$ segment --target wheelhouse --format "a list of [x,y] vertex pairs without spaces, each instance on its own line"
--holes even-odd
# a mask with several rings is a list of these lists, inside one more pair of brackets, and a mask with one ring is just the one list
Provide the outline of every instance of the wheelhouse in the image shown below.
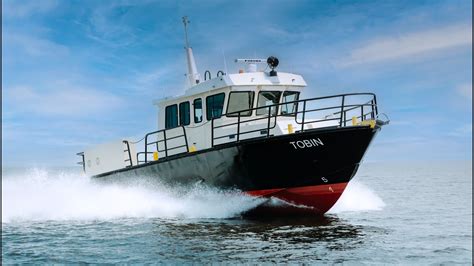
[[[207,123],[213,119],[219,119],[226,120],[234,118],[239,115],[242,117],[255,117],[269,115],[266,106],[274,105],[270,111],[270,115],[277,115],[296,116],[296,106],[294,101],[298,101],[302,90],[306,84],[301,76],[284,73],[279,73],[279,77],[271,77],[266,73],[259,72],[255,73],[244,73],[218,77],[213,80],[200,84],[188,90],[184,95],[172,98],[168,98],[155,102],[159,109],[158,124],[158,129],[169,129],[181,126],[197,127]],[[221,87],[217,87],[215,83],[221,83]],[[282,103],[289,103],[281,106],[276,106]],[[256,79],[260,79],[259,83]]]

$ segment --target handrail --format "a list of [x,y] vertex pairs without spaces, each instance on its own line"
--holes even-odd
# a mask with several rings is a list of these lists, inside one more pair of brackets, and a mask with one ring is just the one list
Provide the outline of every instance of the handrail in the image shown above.
[[[214,121],[220,118],[213,118],[211,125],[211,145],[214,146],[214,140],[215,140],[231,136],[232,135],[237,135],[237,141],[241,140],[240,139],[240,135],[248,134],[264,130],[267,130],[267,138],[269,135],[270,129],[276,128],[276,119],[277,115],[271,115],[272,105],[262,107],[254,108],[255,109],[264,109],[262,108],[268,109],[268,116],[263,115],[259,117],[253,119],[249,119],[241,122],[241,113],[245,113],[252,109],[237,111],[238,115],[236,116],[238,121],[236,122],[218,126],[214,126]],[[267,120],[267,127],[255,130],[252,130],[241,132],[240,128],[240,124],[243,122],[247,123],[250,122],[257,121],[259,120]],[[233,125],[237,125],[237,134],[233,134],[215,137],[214,129],[216,129],[231,126]],[[271,117],[274,117],[274,122],[272,126],[270,126]]]
[[[266,130],[266,137],[270,137],[270,132],[276,125],[277,117],[282,116],[288,117],[288,114],[283,114],[282,115],[280,106],[287,105],[294,105],[297,109],[289,114],[295,118],[295,123],[301,125],[301,132],[305,131],[305,125],[319,122],[334,121],[338,121],[338,127],[346,126],[348,121],[353,119],[347,119],[347,112],[360,109],[360,115],[354,116],[363,121],[370,115],[371,119],[375,119],[378,113],[376,102],[376,95],[373,93],[349,93],[347,94],[342,94],[298,100],[258,107],[226,113],[221,116],[233,117],[237,117],[237,122],[233,122],[222,124],[216,126],[214,120],[219,119],[214,117],[211,121],[211,147],[213,147],[216,140],[228,137],[236,137],[236,141],[240,141],[242,135]],[[341,103],[338,105],[307,110],[307,103],[328,99],[336,99],[341,97]],[[252,130],[242,131],[241,127],[241,123],[247,123],[263,119],[267,119],[266,127]],[[338,111],[330,113],[321,119],[313,121],[307,121],[306,114],[314,112],[330,110],[337,109]],[[352,96],[369,96],[373,98],[366,102],[359,104],[347,104],[347,99]],[[248,114],[264,108],[269,112],[265,115],[259,115],[255,118],[249,119],[242,121],[242,113]],[[221,128],[227,128],[236,125],[236,133],[220,136],[216,136],[215,130]],[[370,107],[370,112],[365,113],[364,107]],[[270,127],[270,123],[273,116],[275,123]],[[302,110],[297,110],[302,103]],[[297,117],[301,113],[301,120]],[[275,114],[272,114],[272,110],[275,110]],[[335,116],[338,118],[327,118]]]
[[82,162],[81,162],[76,163],[83,166],[83,170],[85,173],[85,157],[84,152],[80,152],[75,154],[78,156],[81,156],[82,160]]
[[[239,112],[243,112],[242,113],[264,108],[278,106],[282,105],[286,105],[308,101],[312,101],[325,99],[336,98],[344,96],[363,96],[361,95],[369,96],[373,96],[374,101],[376,97],[377,96],[373,93],[350,93],[346,94],[342,94],[327,96],[311,98],[280,103],[269,105],[259,107],[251,108],[243,110],[231,112],[230,113],[222,114],[222,116],[227,116],[235,114],[238,114]],[[352,106],[350,105],[344,105],[347,106]],[[351,105],[354,106],[359,106],[357,105]],[[376,102],[375,105],[376,107]]]
[[133,166],[133,162],[132,160],[130,148],[129,143],[127,140],[123,140],[123,143],[126,144],[127,148],[128,149],[124,150],[124,152],[128,152],[128,156],[129,158],[123,161],[125,161],[126,163],[128,160],[130,165],[126,167],[130,167]]
[[[141,160],[140,161],[139,156],[146,153],[144,152],[138,152],[136,158],[137,156],[137,165],[141,163],[145,163],[145,160]],[[153,154],[153,152],[148,152],[148,154]]]
[[209,76],[209,81],[211,78],[211,72],[208,70],[206,70],[204,74],[204,79],[206,82],[207,79],[208,74]]
[[[368,118],[374,119],[378,116],[378,111],[375,93],[349,93],[321,97],[317,97],[274,104],[236,111],[223,114],[220,117],[211,119],[211,148],[216,145],[216,140],[226,138],[235,139],[231,142],[238,142],[242,141],[242,136],[253,133],[260,132],[261,137],[267,138],[272,135],[272,131],[277,125],[277,121],[278,117],[293,117],[296,124],[301,125],[299,132],[303,132],[312,128],[306,126],[309,124],[333,121],[335,126],[344,127],[353,118],[347,116],[349,112],[356,112],[360,109],[360,114],[350,115],[362,121]],[[157,152],[164,153],[165,158],[169,156],[169,152],[176,149],[185,148],[183,152],[189,152],[188,139],[186,133],[186,127],[180,126],[170,129],[164,129],[151,132],[145,135],[145,152],[137,152],[137,164],[149,162],[148,156]],[[309,104],[313,104],[328,99],[337,99],[340,98],[340,103],[332,106],[325,105],[318,108],[313,107],[309,108]],[[354,96],[370,96],[372,100],[358,104],[348,104],[349,98]],[[249,123],[262,120],[262,124],[256,123],[262,127],[248,129],[242,128],[242,123]],[[315,112],[328,112],[328,114],[317,119],[308,119],[308,114]],[[216,130],[230,127],[234,129],[233,133],[229,134],[220,135]],[[216,120],[225,116],[235,118],[222,123],[216,124]],[[169,136],[171,130],[176,130],[181,127],[182,133]],[[284,105],[290,105],[292,109],[288,109],[287,113],[282,112]],[[248,117],[247,113],[255,114],[258,110],[262,110],[262,114],[252,116]],[[171,142],[169,141],[184,137],[184,142],[177,143],[176,141]],[[156,140],[149,140],[152,135],[157,135]],[[140,160],[141,155],[146,158]],[[153,144],[156,148],[150,149]]]
[[[138,159],[139,154],[144,154],[145,156],[144,162],[147,163],[148,161],[148,154],[152,154],[155,152],[149,152],[148,150],[148,146],[155,144],[156,144],[156,152],[163,152],[165,153],[165,157],[168,157],[168,151],[180,148],[186,148],[186,152],[189,152],[188,141],[187,142],[186,130],[184,126],[179,126],[181,127],[176,127],[171,129],[165,129],[151,132],[146,134],[145,137],[145,152],[143,152],[137,153],[137,164],[139,160],[139,157]],[[186,144],[182,145],[174,146],[169,148],[168,145],[168,141],[178,138],[184,138],[184,143]],[[181,128],[183,131],[183,133],[179,135],[168,138],[166,132],[170,130],[176,130],[177,128]],[[158,140],[156,141],[150,142],[149,143],[148,138],[153,135],[157,135],[158,136]],[[160,150],[159,146],[160,142],[164,144],[164,150]],[[159,134],[162,133],[163,135],[163,139],[159,139]]]

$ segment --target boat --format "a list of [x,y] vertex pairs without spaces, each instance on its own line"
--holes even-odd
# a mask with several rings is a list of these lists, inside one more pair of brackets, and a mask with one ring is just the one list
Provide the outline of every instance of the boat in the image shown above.
[[[251,196],[278,200],[287,203],[285,208],[299,208],[318,214],[324,214],[334,205],[356,173],[367,150],[376,135],[388,121],[378,110],[376,95],[372,93],[349,93],[304,99],[300,99],[300,95],[307,85],[302,75],[277,71],[279,61],[277,57],[271,56],[266,59],[235,59],[236,64],[246,67],[233,75],[220,70],[213,78],[210,71],[204,72],[204,80],[198,73],[192,49],[188,41],[187,29],[189,21],[184,17],[188,88],[183,95],[153,101],[158,110],[158,130],[146,133],[140,142],[122,139],[94,146],[78,154],[81,158],[81,164],[85,173],[95,179],[111,181],[144,176],[168,186],[188,186],[202,184],[225,190],[237,190]],[[269,71],[260,70],[264,65]]]

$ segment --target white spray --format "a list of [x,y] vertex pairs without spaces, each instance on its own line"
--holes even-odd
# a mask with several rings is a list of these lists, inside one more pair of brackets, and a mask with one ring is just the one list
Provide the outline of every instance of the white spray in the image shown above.
[[348,185],[344,192],[340,198],[337,202],[328,212],[329,213],[355,212],[366,211],[382,210],[385,204],[381,198],[373,191],[368,187],[359,181],[353,179]]
[[[149,186],[149,184],[139,182],[127,185],[109,184],[98,184],[82,174],[67,172],[57,172],[38,169],[34,169],[23,173],[13,174],[4,174],[2,182],[2,222],[54,220],[103,220],[123,218],[232,218],[265,202],[265,199],[254,198],[235,191],[225,191],[197,186],[185,193],[181,191],[160,186]],[[361,183],[352,181],[338,202],[329,212],[336,213],[351,211],[381,210],[385,204],[374,192]]]
[[146,184],[123,185],[101,184],[92,181],[84,175],[75,173],[55,173],[44,170],[35,169],[22,174],[4,177],[2,187],[2,222],[37,220],[77,220],[110,219],[136,217],[151,218],[155,217],[168,218],[230,218],[255,207],[265,201],[236,192],[223,191],[204,187],[196,187],[185,193],[164,187],[151,187]]

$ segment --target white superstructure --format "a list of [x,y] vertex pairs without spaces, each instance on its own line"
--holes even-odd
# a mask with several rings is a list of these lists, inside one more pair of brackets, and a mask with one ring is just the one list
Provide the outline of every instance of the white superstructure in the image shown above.
[[[306,85],[305,81],[302,76],[290,73],[276,72],[275,69],[278,65],[278,59],[272,56],[267,59],[236,59],[236,63],[247,64],[246,71],[241,70],[235,74],[228,74],[221,71],[212,79],[207,70],[202,81],[197,69],[193,53],[188,41],[187,32],[188,19],[184,16],[183,21],[185,29],[188,87],[184,94],[176,97],[170,97],[152,102],[158,107],[158,130],[147,134],[144,139],[145,150],[135,151],[135,145],[132,141],[122,140],[96,146],[82,153],[85,172],[90,175],[95,175],[137,165],[143,162],[154,161],[174,155],[187,152],[194,152],[211,148],[218,145],[245,139],[294,133],[297,130],[311,129],[315,126],[310,123],[299,122],[298,108],[307,108],[306,101],[302,107],[301,102],[294,103],[300,99],[300,94]],[[316,127],[337,125],[336,121],[322,121]],[[258,71],[257,64],[267,63],[270,71]],[[206,79],[208,73],[210,79]]]
[[[236,120],[236,112],[244,110],[298,100],[300,94],[306,83],[300,75],[279,72],[277,76],[271,76],[265,72],[252,72],[226,75],[220,76],[196,85],[186,90],[185,95],[154,101],[158,108],[158,129],[169,129],[180,126],[185,126],[188,143],[194,145],[197,150],[211,148],[211,137],[209,133],[211,129],[210,123],[213,118],[216,124],[225,124]],[[241,114],[241,122],[268,115],[267,108],[262,108],[251,112]],[[296,105],[290,104],[285,108],[279,108],[271,111],[280,114],[294,111]],[[252,121],[241,126],[243,127],[255,127],[268,122],[263,119],[259,121]],[[288,129],[288,123],[273,130],[272,134],[282,134]],[[223,130],[232,131],[232,126],[221,130],[215,130],[219,134],[224,134]],[[244,138],[255,137],[259,134],[247,134]],[[288,122],[295,121],[294,116],[289,116]],[[215,144],[226,142],[222,139]],[[280,122],[286,119],[279,117]]]

